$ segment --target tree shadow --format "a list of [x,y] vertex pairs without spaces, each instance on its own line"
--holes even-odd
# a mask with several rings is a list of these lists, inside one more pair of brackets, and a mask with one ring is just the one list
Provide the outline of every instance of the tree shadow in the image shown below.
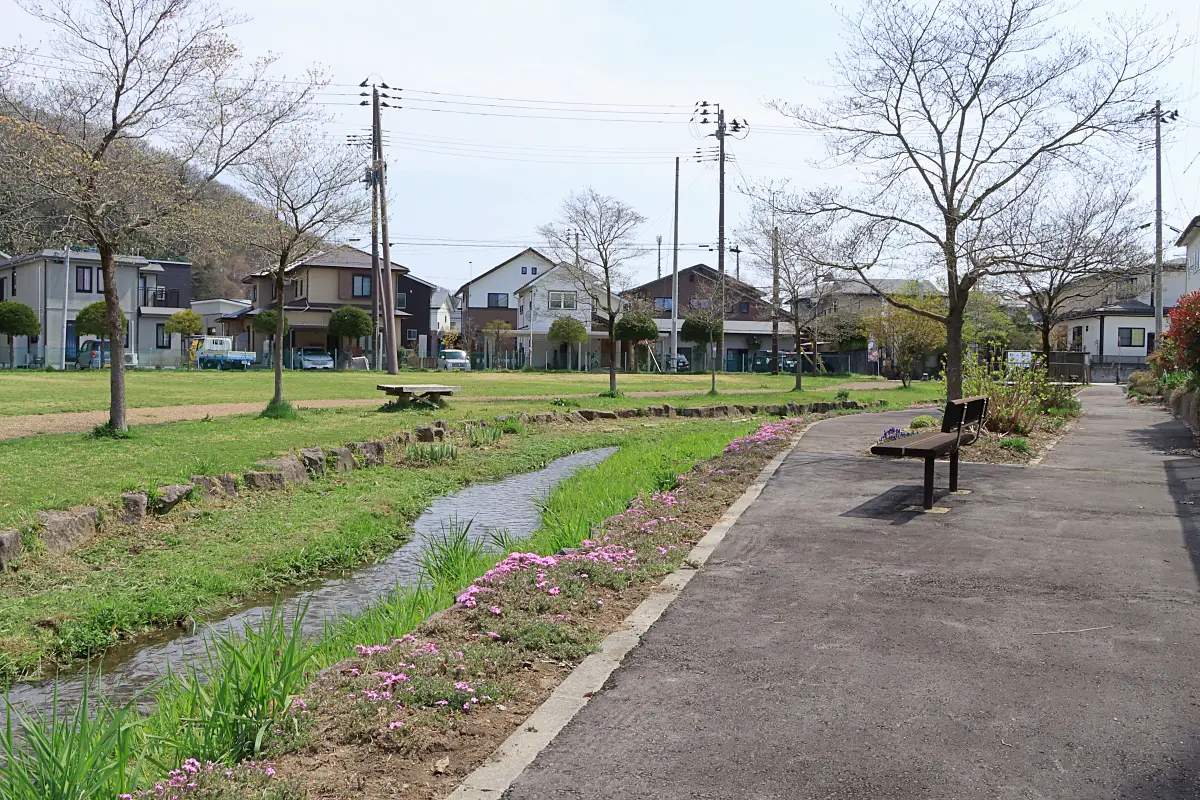
[[1165,754],[1158,763],[1137,775],[1131,775],[1113,795],[1114,800],[1194,800],[1200,796],[1200,740],[1193,736],[1189,749]]

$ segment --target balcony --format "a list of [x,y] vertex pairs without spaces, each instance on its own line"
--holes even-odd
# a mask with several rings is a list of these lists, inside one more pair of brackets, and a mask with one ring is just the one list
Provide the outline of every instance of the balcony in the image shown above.
[[162,287],[142,287],[139,292],[140,296],[139,306],[144,307],[173,308],[179,308],[180,297],[178,289],[174,289]]

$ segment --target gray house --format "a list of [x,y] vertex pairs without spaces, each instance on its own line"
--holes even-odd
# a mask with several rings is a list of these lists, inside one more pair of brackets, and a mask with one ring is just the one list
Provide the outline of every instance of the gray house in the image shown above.
[[[9,353],[7,341],[0,341],[0,363],[22,367],[73,368],[81,342],[85,339],[74,332],[74,318],[85,307],[104,298],[103,280],[98,253],[52,250],[44,250],[0,260],[0,299],[15,300],[31,307],[41,322],[43,332],[37,337],[18,337]],[[122,308],[129,323],[126,335],[127,366],[174,367],[183,364],[184,356],[181,338],[165,333],[165,323],[172,314],[190,308],[191,264],[187,262],[149,259],[138,256],[117,256],[117,286]]]

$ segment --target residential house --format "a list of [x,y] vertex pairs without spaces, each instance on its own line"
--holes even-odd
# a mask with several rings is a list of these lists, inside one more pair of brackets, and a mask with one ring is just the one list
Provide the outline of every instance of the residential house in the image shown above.
[[[726,273],[727,312],[725,323],[726,371],[743,371],[748,369],[755,353],[772,350],[772,311],[770,302],[763,299],[758,289]],[[719,271],[704,264],[697,264],[680,270],[678,274],[679,327],[690,310],[708,307],[716,294],[720,278]],[[651,309],[651,314],[659,328],[661,335],[655,347],[656,357],[660,360],[669,355],[673,277],[665,276],[625,291],[625,296],[639,296]],[[710,362],[702,347],[679,339],[678,353],[689,360],[694,369],[706,368]],[[795,349],[792,325],[780,317],[780,351],[790,351]]]
[[[540,271],[516,292],[518,318],[515,335],[515,347],[518,353],[518,363],[553,369],[586,369],[607,364],[609,349],[606,326],[597,314],[593,294],[603,298],[602,293],[585,291],[568,265],[557,265]],[[548,335],[554,321],[562,317],[574,317],[581,322],[588,333],[588,342],[571,345],[550,341]]]
[[[435,288],[430,300],[430,317],[429,324],[432,333],[440,340],[443,335],[450,332],[458,332],[461,328],[461,315],[460,298],[453,294],[448,289],[439,286]],[[438,349],[435,345],[434,352]]]
[[871,283],[874,287],[858,279],[824,281],[812,297],[821,307],[822,313],[851,313],[860,315],[885,303],[884,294],[892,295],[903,294],[922,296],[944,296],[945,292],[941,290],[928,280],[921,279],[885,278],[872,278]]
[[417,277],[409,271],[396,277],[396,300],[397,310],[405,312],[406,316],[397,318],[397,336],[402,347],[421,358],[435,357],[439,349],[436,329],[430,324],[431,320],[426,312],[432,304],[432,298],[439,288],[434,284]]
[[[357,306],[370,314],[378,293],[370,254],[356,248],[342,245],[320,252],[286,267],[283,306],[290,330],[283,348],[288,351],[302,347],[320,347],[356,355],[373,352],[372,341],[368,338],[350,344],[328,335],[328,322],[333,311],[344,306]],[[393,262],[390,271],[396,286],[396,306],[394,310],[399,346],[416,348],[422,335],[428,335],[428,308],[434,285],[410,276],[409,269]],[[255,332],[252,325],[253,318],[277,305],[275,276],[273,270],[265,269],[243,278],[250,287],[250,306],[221,319],[238,348],[256,351],[265,356],[269,351],[269,336]],[[408,312],[407,308],[420,309],[416,314]]]
[[252,307],[250,301],[242,299],[213,298],[202,300],[192,300],[191,309],[202,317],[205,334],[213,336],[228,336],[225,319],[235,316],[239,313]]
[[462,346],[475,350],[481,349],[483,342],[481,331],[491,320],[502,320],[515,329],[518,324],[518,313],[516,300],[516,292],[540,274],[554,267],[555,263],[534,248],[528,248],[467,282],[455,292],[461,307],[461,328],[471,340]]
[[[82,338],[74,333],[74,318],[82,308],[104,299],[103,277],[98,252],[43,250],[23,255],[17,255],[0,262],[0,299],[16,300],[32,307],[42,324],[42,334],[27,341],[15,340],[12,354],[7,351],[7,342],[0,343],[0,361],[21,366],[44,366],[71,368],[74,364]],[[182,340],[165,332],[166,321],[173,314],[190,307],[191,267],[189,262],[149,259],[139,256],[118,255],[116,261],[118,297],[128,322],[125,345],[127,366],[156,367],[178,367],[185,361]]]

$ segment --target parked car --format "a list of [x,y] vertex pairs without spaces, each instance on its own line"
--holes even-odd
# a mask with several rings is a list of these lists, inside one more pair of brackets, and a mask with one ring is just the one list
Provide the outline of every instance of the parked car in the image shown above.
[[[111,367],[111,350],[109,341],[86,340],[79,347],[76,363],[76,368],[82,370],[92,368]],[[124,360],[126,367],[138,367],[138,353],[126,349]]]
[[[771,354],[768,352],[760,352],[755,355],[751,367],[751,371],[758,373],[768,373],[772,371],[771,364]],[[779,368],[781,372],[795,373],[796,355],[794,352],[781,352],[779,356]]]
[[335,366],[334,359],[326,349],[319,347],[302,347],[292,352],[292,368],[304,370],[333,370]]
[[471,362],[468,354],[462,350],[442,350],[438,357],[437,364],[437,370],[453,371],[457,370],[466,371],[471,371]]
[[254,362],[256,355],[253,351],[238,351],[233,349],[233,340],[229,337],[204,337],[196,351],[197,366],[201,369],[239,369],[246,370]]
[[[681,355],[675,357],[674,372],[686,372],[690,371],[690,363],[687,358]],[[668,355],[663,357],[663,368],[668,371],[671,371],[671,366],[672,356]]]

